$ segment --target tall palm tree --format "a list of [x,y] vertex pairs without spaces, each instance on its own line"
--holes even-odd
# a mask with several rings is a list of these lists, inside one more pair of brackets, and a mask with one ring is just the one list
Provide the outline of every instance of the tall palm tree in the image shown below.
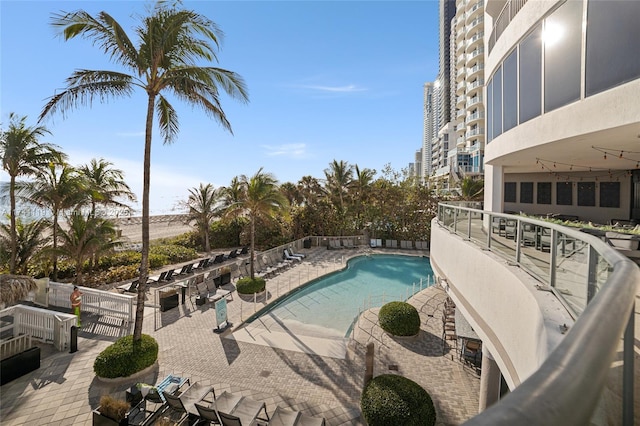
[[348,162],[342,160],[338,162],[338,161],[334,159],[329,168],[324,171],[326,179],[326,187],[327,191],[333,199],[338,208],[342,214],[345,210],[345,198],[348,191],[353,182],[353,166],[349,165]]
[[[28,263],[39,251],[45,245],[47,238],[43,235],[49,225],[46,220],[41,219],[28,222],[23,222],[19,216],[15,221],[15,230],[17,238],[16,249],[11,253],[14,255],[15,269],[18,274],[26,275]],[[11,226],[6,224],[0,224],[0,237],[3,246],[10,247],[13,236]]]
[[369,203],[369,199],[374,178],[376,171],[368,168],[360,169],[356,163],[355,168],[355,178],[352,184],[353,194],[352,193],[355,212],[355,220],[357,229],[363,227],[363,218],[364,212]]
[[102,11],[94,17],[82,10],[54,15],[53,26],[60,29],[63,37],[67,40],[80,36],[89,39],[111,59],[129,72],[94,70],[76,70],[67,80],[67,87],[50,99],[40,115],[41,119],[52,113],[90,104],[95,99],[101,100],[113,97],[129,97],[136,88],[147,93],[147,105],[145,129],[142,213],[142,251],[136,314],[133,338],[135,342],[141,340],[144,311],[144,302],[148,272],[149,238],[149,199],[151,150],[154,112],[157,116],[159,128],[165,144],[173,143],[178,133],[179,125],[177,113],[165,95],[169,93],[201,109],[231,133],[231,126],[221,106],[220,97],[220,88],[230,96],[244,102],[249,100],[243,79],[235,73],[224,69],[200,64],[218,62],[217,53],[222,33],[214,22],[194,11],[180,9],[159,1],[136,29],[137,45],[133,42],[118,22],[106,12]]
[[206,184],[200,183],[199,187],[189,189],[189,197],[187,203],[189,210],[188,216],[190,220],[195,220],[196,225],[200,232],[204,242],[205,251],[210,252],[210,228],[212,220],[221,214],[222,203],[224,191],[222,187],[216,189],[210,183]]
[[242,194],[240,200],[227,208],[227,214],[233,215],[244,214],[249,217],[250,225],[250,278],[254,279],[255,228],[256,220],[273,218],[277,214],[283,211],[287,205],[287,201],[283,193],[279,190],[277,181],[272,174],[263,172],[261,167],[253,176],[249,177],[242,175],[239,179],[239,184],[242,189]]
[[89,164],[82,165],[78,169],[86,184],[91,207],[91,216],[96,217],[96,208],[98,204],[105,206],[114,206],[130,211],[130,207],[119,200],[123,198],[129,201],[133,202],[137,199],[124,180],[124,175],[123,171],[112,167],[114,164],[101,158],[99,159],[92,159]]
[[19,187],[19,193],[30,202],[40,207],[50,209],[52,216],[52,255],[53,263],[52,280],[57,280],[57,255],[56,251],[58,242],[59,216],[65,210],[75,208],[86,200],[84,192],[83,180],[79,175],[76,169],[67,164],[58,165],[51,162],[47,167],[36,173],[34,181],[25,183]]
[[302,202],[306,205],[312,205],[316,204],[318,200],[326,195],[320,183],[317,178],[308,175],[301,178],[297,184],[299,192],[302,198]]
[[32,176],[40,168],[52,161],[63,161],[66,157],[55,145],[39,142],[39,138],[50,132],[43,126],[26,126],[26,117],[19,117],[12,113],[8,116],[10,121],[7,130],[2,132],[0,139],[0,156],[2,160],[2,166],[9,176],[10,180],[8,189],[10,201],[10,253],[9,272],[13,275],[16,271],[17,242],[16,217],[16,179],[20,176]]
[[75,211],[67,217],[67,227],[59,229],[60,246],[55,248],[56,255],[62,255],[70,259],[75,263],[76,275],[74,282],[77,284],[82,284],[82,271],[84,262],[96,254],[106,251],[114,246],[116,233],[115,226],[110,220],[89,215],[85,218],[80,211]]

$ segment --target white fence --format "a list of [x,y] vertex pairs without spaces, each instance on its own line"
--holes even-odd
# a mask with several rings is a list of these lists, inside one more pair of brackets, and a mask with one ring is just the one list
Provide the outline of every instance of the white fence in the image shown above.
[[[81,308],[82,312],[88,312],[103,316],[115,317],[123,320],[123,325],[129,326],[133,323],[134,315],[134,301],[137,296],[116,293],[83,287],[78,287],[82,293],[82,303]],[[73,285],[53,282],[49,282],[49,296],[48,301],[50,305],[71,309],[70,296],[73,290]]]
[[71,332],[71,327],[75,324],[77,320],[75,315],[62,313],[34,307],[22,305],[17,305],[0,311],[0,317],[13,316],[13,324],[3,327],[2,331],[12,329],[13,336],[26,335],[42,341],[46,343],[52,343],[57,349],[61,351],[69,348]]
[[10,357],[14,355],[25,351],[31,347],[31,336],[27,335],[22,335],[6,340],[0,342],[0,361]]

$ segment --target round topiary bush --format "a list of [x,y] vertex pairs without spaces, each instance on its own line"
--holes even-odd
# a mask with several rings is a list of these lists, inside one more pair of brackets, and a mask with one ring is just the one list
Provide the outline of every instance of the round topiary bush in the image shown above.
[[140,341],[136,343],[134,348],[133,336],[129,335],[119,339],[111,345],[104,349],[96,358],[94,362],[94,371],[97,377],[110,378],[126,377],[131,375],[153,365],[157,359],[158,353],[158,345],[155,339],[149,335],[143,334]]
[[252,295],[255,293],[259,293],[265,290],[266,286],[266,280],[262,278],[257,277],[252,279],[250,277],[246,277],[238,280],[236,285],[236,289],[239,294]]
[[417,309],[413,306],[405,302],[400,302],[396,301],[388,303],[381,307],[379,314],[379,322],[382,329],[387,332],[395,336],[414,336],[418,334],[420,330],[420,318]]
[[430,396],[423,388],[413,381],[401,376],[388,374],[376,377],[367,384],[361,396],[361,408],[363,415],[369,426],[401,425],[406,426],[434,426],[436,419],[436,414],[434,405]]

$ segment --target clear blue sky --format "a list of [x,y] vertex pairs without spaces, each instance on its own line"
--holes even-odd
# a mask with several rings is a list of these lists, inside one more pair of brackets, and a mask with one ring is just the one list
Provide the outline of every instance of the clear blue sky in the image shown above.
[[[279,182],[296,182],[306,174],[320,179],[334,158],[379,171],[388,163],[395,171],[406,167],[422,144],[422,84],[435,78],[438,66],[438,1],[183,1],[184,7],[193,9],[216,22],[225,33],[218,66],[240,73],[249,88],[250,104],[243,104],[224,96],[221,103],[232,125],[234,136],[224,130],[202,112],[176,100],[173,104],[179,114],[180,132],[175,144],[164,146],[159,133],[154,132],[152,153],[151,214],[172,214],[178,201],[187,199],[187,191],[201,182],[226,186],[234,176],[254,173],[261,167],[275,175]],[[105,10],[120,22],[132,39],[137,16],[145,13],[148,1],[0,1],[0,26],[0,121],[5,127],[10,112],[28,116],[28,123],[34,125],[46,99],[64,86],[64,81],[75,68],[121,70],[88,41],[79,38],[64,42],[50,25],[51,13],[83,9],[92,14]],[[126,181],[141,199],[144,128],[146,103],[143,92],[136,95],[70,111],[66,116],[56,115],[44,123],[53,134],[42,139],[60,146],[70,157],[71,165],[85,164],[92,158],[105,158],[124,171]],[[0,172],[0,180],[7,180],[7,175]]]

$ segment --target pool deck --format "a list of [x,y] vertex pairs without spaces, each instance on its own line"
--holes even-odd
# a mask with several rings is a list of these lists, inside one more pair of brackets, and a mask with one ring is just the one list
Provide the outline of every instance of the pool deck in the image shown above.
[[[356,325],[353,339],[328,339],[317,336],[295,336],[291,330],[267,318],[242,328],[242,322],[269,302],[308,281],[342,268],[350,257],[365,253],[390,253],[424,255],[429,253],[414,250],[356,249],[332,250],[314,248],[300,251],[308,255],[304,261],[267,281],[267,301],[247,302],[236,295],[228,304],[228,319],[234,325],[221,333],[216,333],[215,309],[211,306],[196,306],[188,302],[162,314],[151,307],[145,307],[144,333],[152,335],[160,345],[158,364],[147,375],[132,381],[154,383],[169,374],[180,375],[214,387],[216,392],[233,391],[266,403],[269,415],[277,406],[303,411],[308,415],[325,417],[328,425],[364,425],[360,418],[359,401],[364,381],[366,343],[373,342],[375,351],[374,374],[400,374],[417,382],[430,393],[436,406],[439,425],[458,425],[478,413],[479,376],[459,361],[454,349],[442,346],[440,313],[446,296],[443,290],[433,287],[423,290],[409,300],[420,312],[423,327],[417,339],[410,341],[391,338],[376,325],[377,309],[366,311]],[[43,346],[42,368],[0,387],[0,424],[5,425],[92,425],[91,412],[103,394],[121,395],[134,383],[109,384],[99,381],[92,372],[93,361],[99,352],[127,331],[105,318],[84,318],[78,340],[78,351],[73,354],[51,350],[51,345]]]

